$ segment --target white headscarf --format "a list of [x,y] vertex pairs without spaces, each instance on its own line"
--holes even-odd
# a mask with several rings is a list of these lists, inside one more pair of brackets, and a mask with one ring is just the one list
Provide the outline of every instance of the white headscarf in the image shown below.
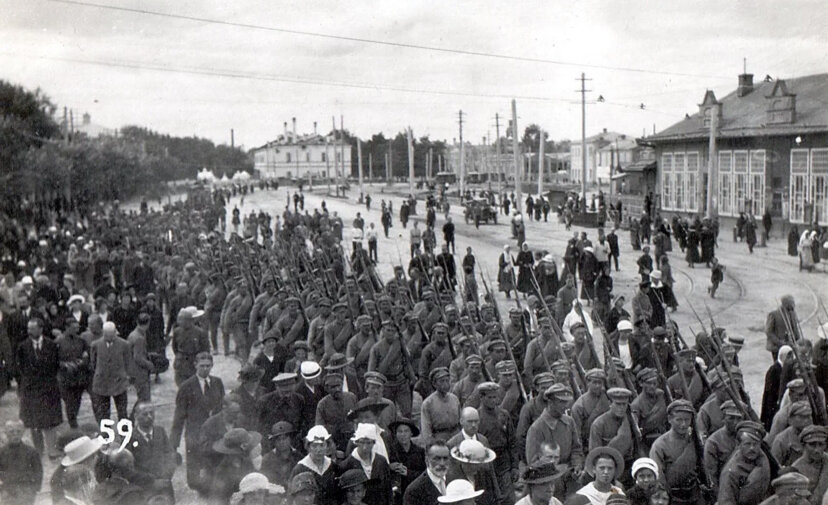
[[793,352],[791,347],[787,345],[784,345],[779,348],[777,362],[782,366],[784,366],[789,354]]

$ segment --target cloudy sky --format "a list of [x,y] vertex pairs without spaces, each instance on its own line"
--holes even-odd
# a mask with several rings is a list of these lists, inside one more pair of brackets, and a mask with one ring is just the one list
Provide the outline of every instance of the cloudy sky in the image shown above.
[[[299,132],[330,129],[332,116],[344,116],[345,127],[363,138],[380,131],[392,135],[410,125],[415,135],[450,140],[458,136],[457,111],[464,110],[464,137],[479,143],[484,135],[495,135],[495,115],[511,116],[510,98],[516,97],[519,127],[538,122],[555,139],[580,137],[579,77],[585,71],[590,102],[602,95],[607,102],[587,104],[587,135],[605,128],[637,135],[666,127],[696,110],[706,88],[722,96],[734,89],[745,57],[748,71],[757,76],[787,77],[828,72],[828,10],[822,0],[768,1],[481,1],[325,1],[0,0],[0,78],[32,88],[40,87],[59,105],[91,114],[93,122],[112,128],[134,123],[176,135],[197,135],[227,144],[233,127],[237,144],[253,148],[283,132],[283,122],[297,118]],[[404,47],[412,45],[448,49],[441,51]],[[461,52],[496,54],[510,58],[465,54]]]

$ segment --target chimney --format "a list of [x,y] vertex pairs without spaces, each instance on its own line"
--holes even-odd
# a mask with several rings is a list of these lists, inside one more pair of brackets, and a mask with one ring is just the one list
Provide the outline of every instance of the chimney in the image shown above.
[[753,74],[744,73],[738,76],[738,80],[737,97],[743,97],[747,95],[753,91]]
[[284,129],[284,134],[285,140],[287,140],[288,132],[288,124],[286,121],[283,123]]
[[314,132],[314,136],[318,135],[317,134],[317,123],[315,120],[313,123]]
[[293,142],[296,142],[297,137],[296,134],[296,119],[294,116],[292,119],[292,136]]
[[82,117],[82,124],[85,125],[89,125],[91,121],[91,118],[89,113],[87,112],[85,112]]
[[606,134],[607,132],[607,128],[603,128],[603,133]]

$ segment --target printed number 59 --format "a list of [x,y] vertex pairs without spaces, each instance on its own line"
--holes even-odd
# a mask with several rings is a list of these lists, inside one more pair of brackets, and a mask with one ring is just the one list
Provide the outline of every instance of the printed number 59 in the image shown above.
[[[133,424],[131,420],[127,419],[120,419],[116,424],[114,420],[108,419],[103,419],[100,426],[101,438],[105,444],[112,444],[115,440],[115,432],[116,432],[123,437],[119,450],[126,448],[130,441],[133,433]],[[114,425],[115,430],[111,429]]]

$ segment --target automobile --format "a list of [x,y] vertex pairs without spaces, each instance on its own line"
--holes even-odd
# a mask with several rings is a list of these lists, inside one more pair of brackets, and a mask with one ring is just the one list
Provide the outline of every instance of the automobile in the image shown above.
[[497,224],[497,209],[490,205],[489,201],[484,198],[479,198],[464,202],[464,217],[467,224],[471,222],[488,224],[490,220],[495,224]]

